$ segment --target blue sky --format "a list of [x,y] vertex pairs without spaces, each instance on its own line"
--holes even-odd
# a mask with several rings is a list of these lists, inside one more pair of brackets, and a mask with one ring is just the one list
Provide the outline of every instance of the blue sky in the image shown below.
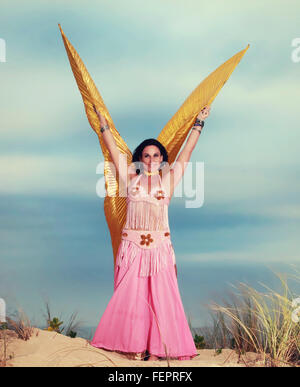
[[[100,177],[96,172],[97,164],[103,160],[97,137],[89,126],[80,95],[70,68],[57,23],[61,23],[63,29],[85,63],[103,97],[118,130],[132,151],[145,138],[156,137],[193,89],[210,73],[249,43],[250,47],[230,78],[213,103],[211,113],[191,160],[205,162],[204,206],[196,209],[185,208],[185,198],[173,198],[169,210],[170,224],[179,273],[179,285],[187,312],[193,310],[195,325],[203,323],[204,309],[194,310],[195,303],[208,301],[209,292],[224,291],[229,281],[249,280],[253,285],[265,273],[266,280],[273,282],[265,270],[266,265],[288,270],[289,264],[299,262],[300,191],[299,176],[300,169],[298,116],[300,96],[299,82],[300,64],[291,60],[292,40],[299,37],[299,1],[188,1],[171,0],[144,2],[133,0],[101,1],[1,1],[0,24],[0,37],[6,41],[6,63],[0,63],[0,129],[1,133],[0,150],[0,255],[1,263],[0,292],[14,304],[18,303],[38,320],[41,295],[47,295],[55,308],[63,310],[77,308],[90,326],[97,323],[112,293],[112,256],[109,235],[103,212],[103,199],[96,196],[96,184]],[[224,274],[215,283],[214,274],[220,271]]]

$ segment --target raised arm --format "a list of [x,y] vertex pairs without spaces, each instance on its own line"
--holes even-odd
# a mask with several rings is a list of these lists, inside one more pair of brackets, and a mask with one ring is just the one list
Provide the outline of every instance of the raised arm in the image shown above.
[[198,115],[194,125],[186,142],[183,148],[179,154],[174,164],[170,170],[170,198],[173,194],[175,188],[181,179],[184,173],[190,159],[193,151],[197,143],[202,129],[204,125],[204,121],[201,126],[201,121],[203,121],[209,116],[210,112],[210,106],[206,106],[208,107],[203,108]]
[[94,109],[99,118],[101,130],[104,142],[108,149],[113,162],[115,167],[119,174],[119,176],[126,184],[129,180],[129,175],[128,177],[129,169],[127,163],[127,159],[125,155],[118,149],[116,142],[110,130],[106,118],[94,107]]

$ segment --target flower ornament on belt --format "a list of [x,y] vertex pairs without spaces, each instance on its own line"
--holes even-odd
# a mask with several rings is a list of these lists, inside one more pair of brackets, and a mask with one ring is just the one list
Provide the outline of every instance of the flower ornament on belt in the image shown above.
[[146,234],[148,235],[141,234],[141,239],[142,239],[140,243],[142,245],[146,244],[148,246],[152,241],[153,243],[153,239],[151,238],[151,234]]

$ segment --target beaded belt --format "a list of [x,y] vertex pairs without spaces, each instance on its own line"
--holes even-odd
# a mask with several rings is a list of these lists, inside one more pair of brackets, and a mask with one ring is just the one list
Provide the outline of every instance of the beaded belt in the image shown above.
[[139,247],[147,249],[152,248],[158,247],[159,244],[163,241],[167,239],[170,239],[170,231],[169,229],[161,230],[153,230],[149,231],[143,230],[123,229],[122,231],[121,238],[123,239],[132,241],[136,243]]
[[[142,230],[122,229],[121,237],[124,242],[120,244],[116,264],[118,266],[127,266],[135,260],[136,256],[143,256],[142,257],[141,263],[138,275],[142,277],[154,275],[167,268],[169,258],[171,258],[174,264],[176,263],[174,250],[170,238],[170,229],[160,230]],[[135,245],[141,247],[143,250],[143,254],[141,255],[139,249],[132,247]],[[130,248],[126,241],[131,241],[135,243]],[[169,243],[161,243],[164,241],[169,241]]]

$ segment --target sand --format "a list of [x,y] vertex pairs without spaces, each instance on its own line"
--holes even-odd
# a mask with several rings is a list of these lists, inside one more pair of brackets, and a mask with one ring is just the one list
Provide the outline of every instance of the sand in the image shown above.
[[[7,357],[12,357],[7,362],[7,366],[12,367],[118,367],[147,367],[151,366],[160,367],[168,367],[167,360],[146,361],[136,360],[129,360],[125,355],[112,351],[94,348],[86,339],[80,338],[72,338],[53,332],[45,331],[35,328],[33,334],[29,340],[25,341],[17,338],[13,332],[7,331],[10,337],[7,347]],[[233,350],[227,349],[223,349],[221,354],[216,355],[216,352],[212,349],[200,349],[196,357],[191,360],[169,360],[169,367],[245,367],[244,360],[238,361],[238,356]],[[247,353],[242,359],[253,362],[258,359],[256,354]],[[0,339],[1,348],[0,357],[3,358],[3,340]]]

